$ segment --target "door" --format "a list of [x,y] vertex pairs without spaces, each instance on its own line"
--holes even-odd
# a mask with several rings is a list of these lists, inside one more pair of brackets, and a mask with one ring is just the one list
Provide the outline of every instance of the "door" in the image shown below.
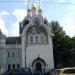
[[35,66],[37,71],[42,71],[42,66],[40,62],[37,62]]

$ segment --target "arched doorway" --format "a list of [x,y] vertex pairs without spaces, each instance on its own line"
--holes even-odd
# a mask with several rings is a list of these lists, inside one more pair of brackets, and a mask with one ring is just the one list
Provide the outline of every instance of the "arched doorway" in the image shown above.
[[45,70],[46,66],[46,64],[44,60],[39,57],[35,59],[32,63],[32,68],[35,70],[43,72]]
[[35,65],[35,69],[38,71],[42,71],[42,66],[40,62],[37,62]]

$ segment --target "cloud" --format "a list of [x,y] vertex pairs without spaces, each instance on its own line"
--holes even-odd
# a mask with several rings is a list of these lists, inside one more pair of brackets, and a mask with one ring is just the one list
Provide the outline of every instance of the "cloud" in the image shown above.
[[17,21],[19,21],[23,20],[26,15],[27,15],[27,10],[23,9],[16,9],[11,13],[16,17]]
[[28,3],[28,0],[21,0],[26,2],[27,1]]
[[3,34],[8,35],[8,31],[5,26],[5,22],[0,16],[0,29],[2,30]]
[[14,22],[11,26],[9,34],[8,32],[9,36],[18,36],[19,34],[19,23],[17,22],[18,21]]
[[73,24],[75,24],[73,20],[71,20],[73,19],[69,17],[65,17],[61,20],[63,21],[61,23],[63,24],[61,24],[63,28],[66,32],[66,34],[72,36],[70,37],[75,36],[75,25]]
[[58,0],[59,3],[64,3],[66,1],[64,0]]
[[69,5],[67,9],[67,15],[71,16],[71,17],[75,18],[75,6],[73,5]]
[[21,0],[24,1],[29,1],[27,0]]
[[3,17],[3,16],[8,15],[9,15],[9,12],[8,12],[4,10],[5,11],[0,11],[0,29],[2,30],[3,34],[8,35],[8,31],[5,25],[5,21]]
[[4,10],[5,11],[0,12],[0,16],[6,15],[10,15],[9,14],[8,12]]
[[27,11],[24,9],[16,9],[12,12],[12,16],[13,14],[16,18],[16,20],[11,26],[11,28],[9,34],[11,36],[18,36],[19,34],[19,22],[22,21],[27,14]]
[[3,33],[7,36],[18,36],[19,34],[19,22],[24,19],[25,15],[26,17],[27,11],[24,9],[16,9],[12,12],[12,16],[13,14],[16,18],[16,21],[12,24],[8,32],[7,28],[5,26],[5,20],[1,17],[3,16],[8,15],[10,14],[6,11],[4,11],[0,12],[0,27]]

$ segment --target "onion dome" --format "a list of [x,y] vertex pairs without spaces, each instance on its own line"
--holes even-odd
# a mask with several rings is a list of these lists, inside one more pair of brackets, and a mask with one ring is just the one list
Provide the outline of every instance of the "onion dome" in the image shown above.
[[31,7],[32,16],[36,15],[37,10],[35,6],[34,5],[33,3]]
[[31,9],[29,8],[28,7],[27,12],[31,12]]
[[31,16],[31,9],[29,7],[27,10],[27,16]]
[[42,15],[42,10],[39,6],[38,11],[38,15]]
[[40,8],[39,7],[38,12],[42,12],[42,9]]
[[40,7],[40,0],[39,1],[38,11],[38,15],[42,16],[42,9]]
[[35,8],[34,4],[32,4],[31,8],[31,12],[32,11],[36,10],[36,6]]

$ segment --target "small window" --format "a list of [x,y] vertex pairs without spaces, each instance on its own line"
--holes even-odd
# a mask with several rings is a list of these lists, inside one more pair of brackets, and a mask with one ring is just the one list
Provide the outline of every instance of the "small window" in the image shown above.
[[8,57],[10,57],[10,53],[8,53]]
[[48,24],[48,21],[46,20],[44,20],[44,24]]
[[33,43],[33,36],[31,36],[30,39],[31,43]]
[[13,51],[13,56],[12,57],[16,56],[15,55]]
[[36,35],[35,39],[35,43],[39,43],[39,39]]
[[29,24],[29,22],[30,21],[26,20],[24,22],[25,25]]
[[44,37],[42,35],[40,38],[40,42],[43,43],[44,43]]

